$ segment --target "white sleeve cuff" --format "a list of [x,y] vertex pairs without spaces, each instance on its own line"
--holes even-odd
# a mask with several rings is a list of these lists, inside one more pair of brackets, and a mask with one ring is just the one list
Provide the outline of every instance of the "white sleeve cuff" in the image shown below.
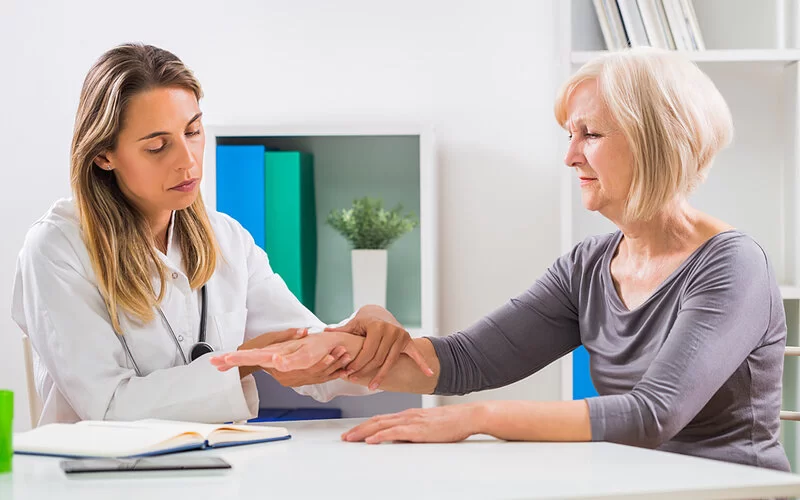
[[259,405],[260,401],[256,382],[254,377],[252,374],[245,377],[240,380],[243,394],[247,405],[250,416],[249,418],[253,418],[258,415]]
[[343,380],[337,379],[321,384],[307,385],[293,388],[298,394],[309,396],[320,402],[328,402],[338,396],[361,396],[374,394],[382,392],[380,389],[372,391],[367,387]]
[[[226,421],[245,421],[258,415],[259,399],[256,384],[253,376],[249,375],[243,378],[240,378],[238,369],[231,369],[226,372],[220,373],[214,366],[210,364],[209,359],[199,358],[195,363],[202,361],[216,371],[218,375],[223,377],[224,393],[227,404],[227,413],[230,415],[223,420]],[[208,354],[205,358],[211,358]],[[220,353],[213,353],[217,355]]]

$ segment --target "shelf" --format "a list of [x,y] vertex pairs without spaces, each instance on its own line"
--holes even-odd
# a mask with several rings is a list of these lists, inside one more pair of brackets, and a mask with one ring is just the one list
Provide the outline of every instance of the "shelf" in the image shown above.
[[795,300],[800,299],[800,287],[796,286],[789,286],[781,285],[780,288],[781,295],[784,300]]
[[[800,61],[800,49],[788,49],[784,50],[774,49],[753,49],[749,50],[721,50],[687,51],[682,53],[687,55],[690,60],[697,62],[753,62],[790,63]],[[602,49],[601,51],[573,51],[570,58],[571,62],[581,64],[601,55],[609,53]]]
[[206,126],[206,139],[203,196],[207,207],[217,209],[217,147],[222,146],[263,146],[272,150],[300,151],[313,155],[317,236],[317,255],[316,300],[313,312],[324,322],[336,323],[353,312],[350,290],[350,247],[344,239],[323,222],[332,209],[348,206],[353,199],[367,194],[383,198],[389,207],[399,203],[419,216],[419,228],[395,243],[390,251],[387,273],[387,304],[399,321],[408,325],[409,334],[415,338],[436,334],[437,314],[435,277],[436,235],[436,215],[435,152],[431,130],[427,126],[402,124],[383,126],[284,125],[266,125],[260,126]]

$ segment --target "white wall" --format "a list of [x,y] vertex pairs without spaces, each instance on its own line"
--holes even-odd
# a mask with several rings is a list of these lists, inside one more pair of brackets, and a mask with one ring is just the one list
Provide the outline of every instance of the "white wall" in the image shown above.
[[[91,63],[106,49],[125,41],[144,41],[172,50],[195,70],[207,94],[202,104],[207,124],[424,122],[436,127],[440,171],[440,245],[441,331],[446,332],[464,327],[530,284],[559,253],[558,175],[563,146],[550,112],[557,79],[555,0],[311,0],[141,1],[134,2],[1,0],[0,5],[0,162],[0,210],[4,235],[0,249],[0,311],[0,386],[18,391],[16,428],[27,428],[27,408],[19,333],[8,315],[16,254],[28,228],[56,198],[68,195],[68,155],[73,119],[82,80]],[[502,397],[547,399],[559,397],[559,372],[552,368],[503,392]]]

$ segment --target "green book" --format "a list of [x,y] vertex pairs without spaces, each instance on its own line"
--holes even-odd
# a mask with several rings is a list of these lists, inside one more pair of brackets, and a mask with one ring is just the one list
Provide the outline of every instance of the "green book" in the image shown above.
[[272,269],[282,277],[289,289],[309,310],[314,311],[317,261],[317,239],[313,166],[313,158],[310,154],[292,151],[266,151],[265,156],[265,247]]

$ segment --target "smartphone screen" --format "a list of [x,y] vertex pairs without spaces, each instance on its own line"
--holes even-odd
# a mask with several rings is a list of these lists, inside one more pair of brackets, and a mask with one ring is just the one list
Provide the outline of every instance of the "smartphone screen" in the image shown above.
[[213,469],[230,469],[231,465],[219,457],[193,457],[171,456],[162,456],[158,457],[152,457],[125,459],[109,459],[105,458],[65,460],[60,463],[62,469],[67,473],[110,472],[141,471],[184,470]]

